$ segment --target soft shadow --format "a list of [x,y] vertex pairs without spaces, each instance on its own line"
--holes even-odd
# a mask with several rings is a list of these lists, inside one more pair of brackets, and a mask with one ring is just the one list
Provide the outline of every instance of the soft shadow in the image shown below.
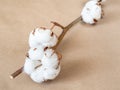
[[78,81],[78,79],[82,79],[90,75],[91,73],[91,68],[92,70],[91,65],[91,63],[89,61],[83,60],[72,60],[64,62],[64,64],[62,66],[61,72],[59,76],[53,81],[51,82],[61,82],[59,81],[64,82],[69,82],[70,80],[74,80],[73,81],[77,79]]

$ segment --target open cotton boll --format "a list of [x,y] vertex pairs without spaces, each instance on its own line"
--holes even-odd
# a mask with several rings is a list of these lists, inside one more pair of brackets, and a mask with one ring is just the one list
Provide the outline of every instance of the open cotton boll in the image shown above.
[[34,61],[26,57],[24,66],[23,70],[26,74],[30,75],[35,69],[37,66],[41,65],[41,62],[39,61]]
[[28,52],[28,57],[32,60],[41,60],[43,58],[44,52],[44,47],[40,46],[37,48],[30,48]]
[[29,39],[29,43],[30,47],[39,47],[39,45],[43,45],[48,47],[52,47],[55,46],[58,40],[57,36],[49,29],[44,29],[46,28],[42,29],[44,28],[38,28],[36,29],[30,33]]
[[59,56],[53,49],[47,48],[45,49],[43,50],[45,50],[44,53],[43,57],[41,61],[41,67],[38,67],[33,73],[32,72],[30,76],[32,80],[38,83],[41,83],[48,80],[52,80],[55,79],[58,75],[60,71],[60,65]]
[[55,54],[55,51],[51,49],[47,49],[46,51],[45,49],[45,53],[42,59],[42,65],[43,63],[44,67],[51,68],[57,68],[59,63],[60,63],[59,57],[58,56],[56,52]]
[[31,74],[30,76],[32,80],[38,83],[41,83],[48,80],[52,80],[56,78],[58,75],[60,71],[60,65],[57,69],[51,68],[47,68],[43,66],[45,65],[42,65],[42,66],[38,68],[32,73]]
[[84,7],[81,13],[81,15],[83,22],[90,24],[95,24],[100,18],[101,20],[102,14],[102,10],[101,5],[98,1],[94,0],[91,0],[87,2]]

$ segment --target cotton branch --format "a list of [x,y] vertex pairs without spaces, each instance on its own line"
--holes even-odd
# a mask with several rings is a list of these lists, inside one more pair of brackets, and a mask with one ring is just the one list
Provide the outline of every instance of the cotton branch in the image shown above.
[[[59,37],[58,36],[58,41],[56,45],[56,46],[53,47],[54,50],[56,50],[56,49],[64,37],[68,30],[69,32],[70,28],[80,21],[81,21],[81,17],[79,17],[73,21],[65,27],[60,24],[56,22],[51,21],[53,22],[50,22],[54,24],[53,25],[51,28],[52,29],[55,27],[53,26],[58,26],[59,27],[63,30]],[[16,71],[12,74],[10,76],[11,79],[13,79],[23,72],[23,67],[22,67]]]

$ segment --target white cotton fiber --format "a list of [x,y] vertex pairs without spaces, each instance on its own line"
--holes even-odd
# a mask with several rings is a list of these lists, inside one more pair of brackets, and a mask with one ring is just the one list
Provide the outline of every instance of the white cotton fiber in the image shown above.
[[36,48],[30,48],[28,52],[29,56],[30,59],[33,60],[41,60],[43,58],[44,52],[44,47],[40,46]]
[[87,2],[84,7],[81,13],[81,15],[83,22],[90,24],[95,24],[100,18],[101,20],[102,14],[102,10],[101,5],[98,5],[98,2],[95,0],[91,0]]
[[46,47],[47,45],[47,47],[51,47],[55,46],[58,40],[57,36],[49,29],[38,28],[34,30],[30,33],[29,39],[29,43],[30,47],[39,47],[39,45],[42,45]]
[[41,43],[36,40],[36,36],[35,35],[37,30],[39,30],[39,28],[35,29],[30,33],[29,38],[29,46],[32,48],[36,48],[42,45],[41,44]]
[[55,68],[46,68],[46,72],[45,70],[44,75],[45,80],[52,80],[56,78],[60,72],[60,68],[61,70],[60,66],[60,64],[57,69]]
[[37,69],[32,73],[31,74],[30,76],[32,80],[38,83],[41,83],[48,80],[52,80],[56,78],[58,75],[60,71],[60,67],[59,65],[57,69],[53,68],[48,68],[44,67],[44,64],[43,66]]
[[51,37],[50,37],[49,41],[42,44],[44,46],[48,47],[52,47],[56,45],[58,41],[58,39],[56,35],[55,34]]
[[43,67],[37,68],[33,73],[32,72],[30,76],[31,78],[34,82],[41,83],[45,81],[44,77],[43,73],[44,75],[44,67],[42,66]]
[[42,60],[42,64],[46,67],[50,68],[54,68],[58,67],[59,60],[58,59],[58,55],[54,52],[55,51],[51,49],[47,49],[45,52],[45,53]]
[[23,70],[25,73],[29,75],[33,72],[34,72],[36,66],[41,65],[41,62],[39,61],[34,61],[28,58],[26,58]]
[[60,71],[60,67],[59,63],[58,56],[55,52],[54,50],[50,49],[46,49],[44,53],[44,55],[42,59],[42,63],[41,61],[42,66],[38,68],[32,73],[31,74],[30,76],[32,80],[38,83],[41,83],[48,80],[52,80],[56,78],[58,75]]

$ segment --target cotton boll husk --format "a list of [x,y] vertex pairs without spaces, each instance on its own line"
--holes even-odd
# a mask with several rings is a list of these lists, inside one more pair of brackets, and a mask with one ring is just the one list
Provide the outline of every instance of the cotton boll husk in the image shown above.
[[58,40],[57,36],[49,29],[46,29],[38,28],[36,29],[30,33],[29,39],[29,43],[30,47],[39,47],[39,45],[43,45],[48,47],[52,47],[55,46]]
[[38,47],[40,48],[30,48],[28,52],[29,56],[30,59],[33,60],[41,60],[43,58],[44,52],[44,47],[40,46]]
[[101,6],[96,4],[99,2],[92,0],[90,1],[88,1],[84,7],[81,13],[82,20],[86,23],[90,24],[94,24],[95,23],[94,19],[95,20],[99,21],[97,20],[101,19],[102,11]]
[[45,53],[42,59],[42,63],[45,67],[50,68],[51,67],[52,68],[56,68],[58,65],[60,61],[57,59],[59,58],[57,54],[56,52],[55,54],[55,51],[51,49],[47,49],[45,52]]
[[34,68],[42,63],[39,61],[34,61],[26,57],[24,66],[23,71],[27,74],[29,75],[36,69]]

